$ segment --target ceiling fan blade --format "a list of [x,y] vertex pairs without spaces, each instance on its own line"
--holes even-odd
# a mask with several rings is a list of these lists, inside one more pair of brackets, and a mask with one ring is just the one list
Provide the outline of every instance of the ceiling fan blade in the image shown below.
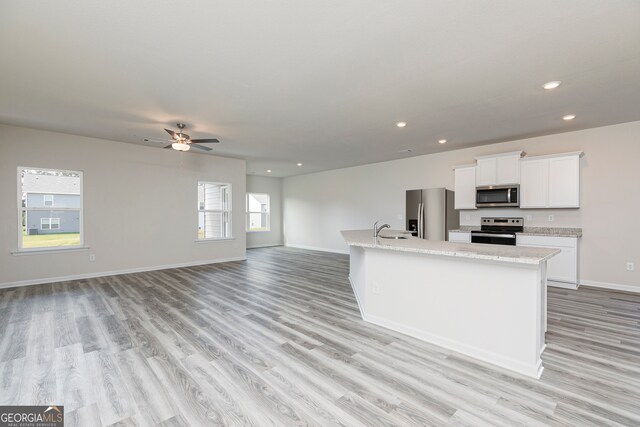
[[167,149],[168,148],[172,148],[172,144],[170,144],[164,147],[163,148]]
[[170,134],[173,139],[177,139],[177,134],[173,131],[165,128],[164,130],[168,133]]
[[213,138],[208,138],[210,139],[191,139],[191,142],[194,143],[217,143],[221,142],[217,139]]
[[192,140],[192,143],[190,145],[191,147],[200,149],[201,150],[207,151],[211,151],[212,149],[208,147],[199,145],[195,143],[194,144]]

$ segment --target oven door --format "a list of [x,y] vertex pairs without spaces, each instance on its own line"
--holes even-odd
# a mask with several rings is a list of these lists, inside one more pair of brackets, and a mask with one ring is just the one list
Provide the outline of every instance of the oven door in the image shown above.
[[490,233],[479,231],[471,231],[471,243],[477,243],[492,244],[505,245],[516,246],[516,233]]
[[494,186],[490,187],[478,187],[476,191],[476,207],[515,207],[519,206],[519,188],[516,186]]

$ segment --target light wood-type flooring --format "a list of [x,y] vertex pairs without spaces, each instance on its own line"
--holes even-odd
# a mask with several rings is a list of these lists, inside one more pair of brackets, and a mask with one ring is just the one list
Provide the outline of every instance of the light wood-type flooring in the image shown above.
[[327,426],[492,425],[562,425],[569,426],[640,425],[640,295],[581,287],[578,291],[550,288],[548,346],[543,356],[545,369],[541,380],[530,379],[362,321],[348,279],[348,256],[279,247],[249,250],[247,261],[176,269],[0,290],[0,404],[64,404],[67,426],[132,425]]

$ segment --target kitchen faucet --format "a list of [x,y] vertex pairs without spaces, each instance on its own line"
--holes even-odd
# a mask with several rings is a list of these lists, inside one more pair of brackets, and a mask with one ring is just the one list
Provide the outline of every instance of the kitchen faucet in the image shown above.
[[388,224],[384,224],[379,227],[377,227],[377,224],[382,220],[379,220],[374,223],[373,230],[374,237],[376,237],[377,238],[381,230],[385,228],[390,228],[390,225]]

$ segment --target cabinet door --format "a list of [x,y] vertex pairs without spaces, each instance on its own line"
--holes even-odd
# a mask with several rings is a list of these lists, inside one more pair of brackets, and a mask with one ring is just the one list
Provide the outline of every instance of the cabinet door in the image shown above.
[[577,283],[577,256],[575,248],[560,247],[561,252],[547,261],[547,276],[548,280],[551,280],[570,283]]
[[520,184],[520,155],[515,156],[504,156],[496,158],[496,185],[516,184]]
[[562,251],[551,258],[547,262],[547,280],[570,283],[574,284],[578,283],[578,244],[577,239],[565,237],[527,236],[518,235],[517,240],[517,246],[537,247],[558,249]]
[[454,186],[455,192],[454,199],[455,209],[476,209],[475,201],[476,199],[476,166],[456,168],[454,172],[455,178],[455,182]]
[[554,208],[579,208],[579,156],[571,156],[569,157],[561,157],[549,159],[549,185],[548,206]]
[[477,159],[476,176],[476,184],[478,187],[485,186],[496,185],[496,167],[497,165],[496,158],[489,158],[485,159]]
[[466,243],[470,243],[471,239],[470,232],[449,232],[449,242]]
[[542,159],[540,160],[535,160],[521,161],[520,168],[520,208],[544,208],[548,206],[549,159]]

